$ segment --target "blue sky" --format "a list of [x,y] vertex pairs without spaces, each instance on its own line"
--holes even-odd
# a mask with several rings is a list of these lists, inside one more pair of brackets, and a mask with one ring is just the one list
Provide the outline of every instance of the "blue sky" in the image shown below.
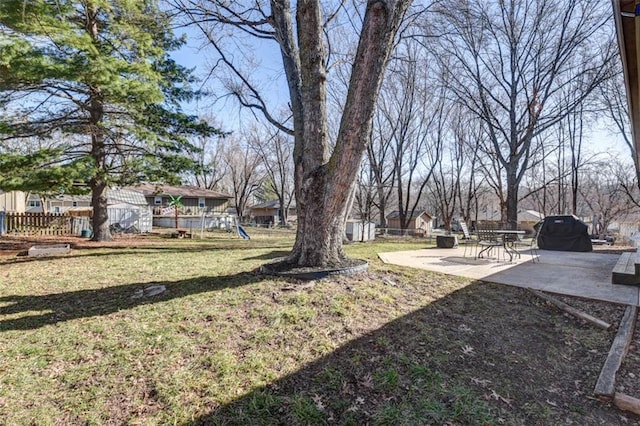
[[[251,53],[259,65],[259,69],[256,74],[264,88],[269,104],[275,108],[287,106],[288,101],[288,93],[282,71],[281,59],[277,48],[274,43],[262,42],[256,49]],[[230,97],[226,97],[214,103],[211,99],[202,99],[195,103],[183,106],[187,112],[202,116],[213,115],[218,121],[223,130],[235,132],[255,120],[252,114],[245,109],[240,108],[236,100]],[[213,54],[206,48],[201,48],[202,42],[195,31],[182,29],[176,32],[177,36],[182,32],[187,34],[187,43],[178,51],[172,53],[172,57],[180,64],[190,68],[195,67],[195,72],[198,77],[203,78],[210,72]],[[621,159],[631,161],[629,151],[622,138],[614,134],[608,128],[615,129],[613,125],[609,126],[605,123],[596,123],[590,133],[585,135],[585,148],[591,152],[616,153]],[[218,96],[223,95],[225,90],[211,77],[206,82],[206,88],[213,91]],[[237,54],[246,54],[245,51]]]
[[[218,119],[224,130],[234,131],[248,122],[255,120],[248,110],[240,108],[238,103],[233,97],[224,97],[225,90],[214,77],[207,78],[212,66],[213,52],[206,47],[202,48],[203,43],[196,31],[184,29],[176,32],[177,36],[182,32],[187,34],[187,44],[177,51],[170,54],[179,64],[189,68],[195,68],[195,75],[202,80],[201,84],[205,84],[205,89],[212,91],[216,95],[212,98],[204,98],[195,103],[184,105],[185,112],[201,115],[213,115]],[[288,105],[288,93],[285,80],[282,74],[282,67],[278,49],[273,42],[262,42],[253,52],[244,52],[238,51],[238,54],[247,54],[254,55],[254,59],[259,65],[259,70],[253,75],[265,89],[263,95],[274,109]],[[223,98],[214,103],[215,96],[222,96]]]

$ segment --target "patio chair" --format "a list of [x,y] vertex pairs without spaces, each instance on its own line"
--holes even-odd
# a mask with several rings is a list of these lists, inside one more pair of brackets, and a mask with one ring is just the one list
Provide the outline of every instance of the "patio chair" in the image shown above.
[[539,233],[542,227],[543,226],[540,226],[536,229],[534,226],[534,232],[531,241],[529,245],[529,249],[532,256],[532,262],[535,263],[537,258],[538,262],[540,262],[540,260],[538,254],[538,239]]
[[483,253],[490,253],[494,248],[498,248],[502,247],[504,250],[504,242],[501,236],[496,233],[494,228],[488,224],[476,223],[477,245],[483,248],[476,254],[476,258],[483,258]]
[[466,258],[467,246],[473,246],[477,249],[478,244],[478,240],[472,237],[466,222],[460,219],[459,224],[463,235],[462,238],[458,240],[458,245],[464,245],[464,252],[463,256]]
[[516,255],[520,258],[520,253],[518,250],[519,247],[526,249],[528,249],[532,257],[532,261],[534,264],[538,256],[537,249],[537,242],[538,230],[534,229],[534,233],[530,241],[522,240],[519,234],[507,234],[504,236],[505,240],[505,244],[507,244],[512,248],[511,252]]

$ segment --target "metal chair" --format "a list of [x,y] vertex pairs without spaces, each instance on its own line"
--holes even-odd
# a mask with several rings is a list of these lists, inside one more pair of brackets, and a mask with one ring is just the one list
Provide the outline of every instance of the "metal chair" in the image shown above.
[[534,264],[537,258],[539,264],[540,260],[538,254],[538,238],[542,225],[541,225],[536,229],[534,226],[534,233],[532,237],[529,247],[530,252],[532,256],[532,261]]
[[477,223],[476,226],[477,242],[478,246],[484,247],[476,254],[476,258],[483,258],[483,253],[489,253],[495,248],[502,247],[504,250],[504,242],[501,236],[496,233],[494,228],[488,224]]
[[505,235],[505,244],[509,244],[513,249],[513,253],[516,254],[520,259],[520,253],[517,249],[518,247],[522,247],[529,250],[532,257],[532,262],[535,263],[538,256],[537,247],[537,240],[539,229],[537,230],[534,229],[534,233],[530,241],[526,241],[521,239],[519,235],[515,234],[511,234]]
[[464,252],[463,257],[466,257],[467,246],[473,246],[477,249],[478,244],[478,240],[472,237],[466,222],[460,219],[459,223],[463,236],[462,238],[458,240],[458,245],[464,245]]

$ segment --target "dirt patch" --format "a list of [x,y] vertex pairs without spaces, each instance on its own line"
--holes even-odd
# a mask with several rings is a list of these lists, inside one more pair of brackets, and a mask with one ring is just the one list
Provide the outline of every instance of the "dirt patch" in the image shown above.
[[281,260],[265,264],[260,267],[258,272],[268,275],[273,275],[293,279],[310,280],[321,279],[335,275],[350,275],[363,272],[367,270],[368,264],[365,260],[348,258],[343,259],[340,263],[329,265],[325,267],[301,267],[287,262],[285,258]]

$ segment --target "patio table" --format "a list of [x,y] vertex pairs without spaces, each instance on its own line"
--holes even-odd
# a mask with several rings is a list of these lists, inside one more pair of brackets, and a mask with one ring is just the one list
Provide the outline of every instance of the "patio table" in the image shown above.
[[509,256],[511,262],[513,259],[513,255],[520,257],[520,253],[514,248],[514,244],[519,235],[524,235],[526,231],[520,230],[495,230],[494,232],[501,237],[503,247],[505,251]]
[[482,253],[488,253],[495,247],[502,247],[507,255],[509,255],[509,261],[512,262],[514,254],[520,256],[519,252],[514,248],[514,242],[518,235],[522,235],[526,232],[522,230],[516,230],[496,229],[489,232],[493,233],[497,237],[496,244],[489,244],[478,253],[476,257],[482,257]]

